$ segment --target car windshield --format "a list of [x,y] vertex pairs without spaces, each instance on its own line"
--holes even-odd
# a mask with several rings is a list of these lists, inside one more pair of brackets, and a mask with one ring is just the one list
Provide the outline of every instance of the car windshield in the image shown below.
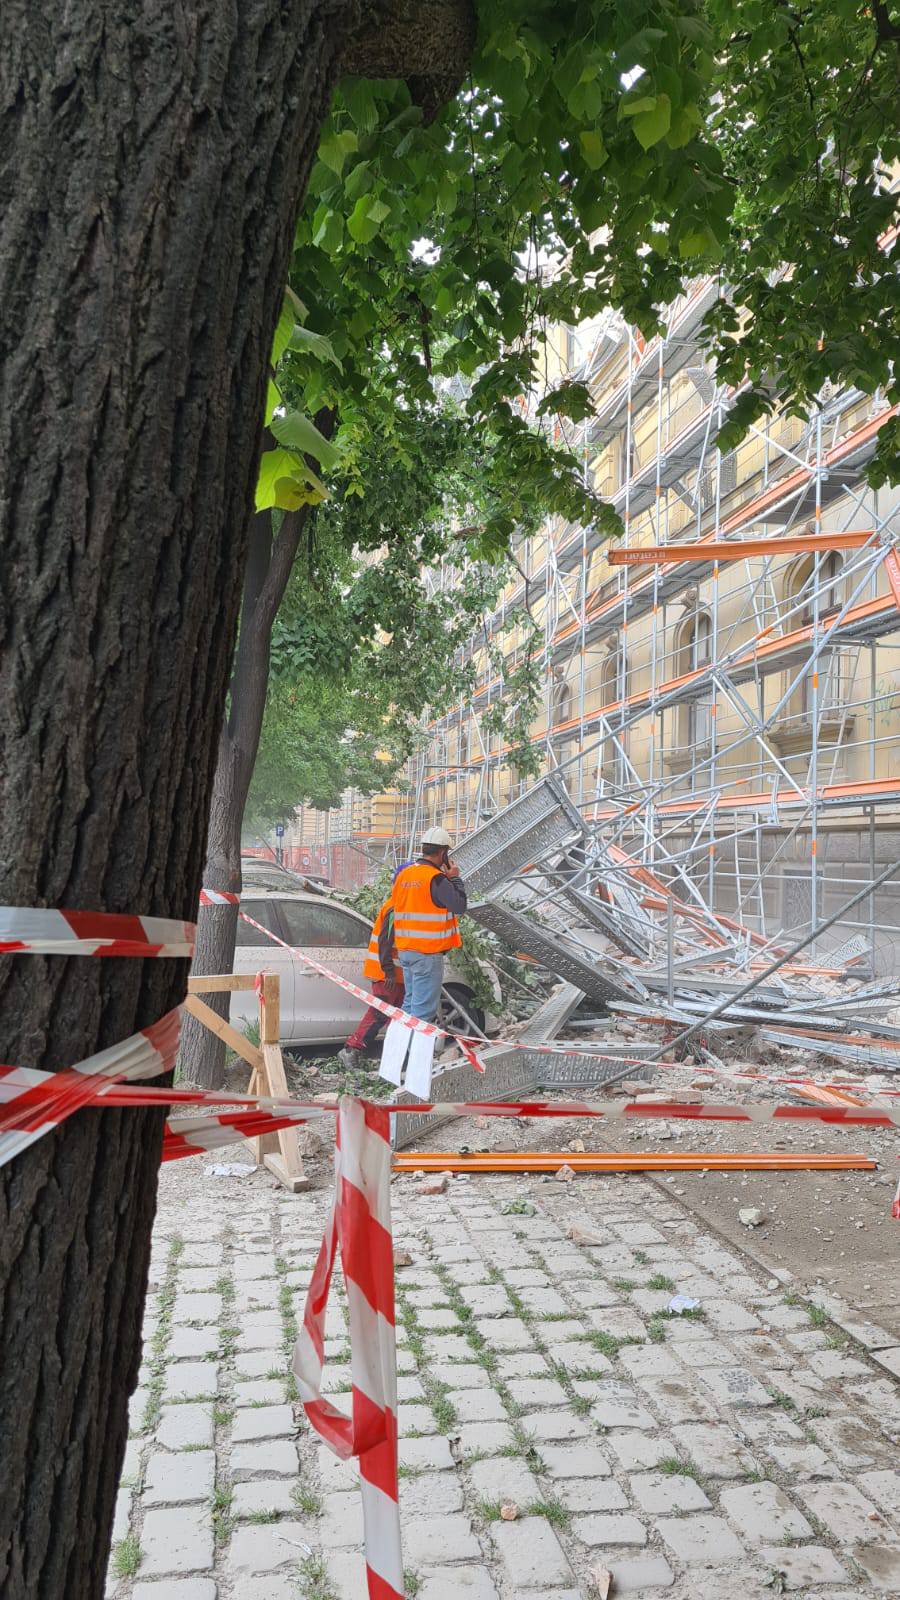
[[301,948],[318,947],[360,948],[368,943],[368,931],[365,923],[349,913],[332,905],[283,900],[279,904],[279,910],[288,930],[290,943]]

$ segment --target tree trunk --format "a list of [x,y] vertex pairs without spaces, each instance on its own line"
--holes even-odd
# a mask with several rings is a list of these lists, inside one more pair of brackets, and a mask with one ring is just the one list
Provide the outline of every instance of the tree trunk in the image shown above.
[[[239,640],[231,685],[229,712],[222,729],[211,800],[204,883],[207,887],[237,894],[241,888],[240,844],[244,813],[261,734],[268,683],[272,630],[310,509],[286,514],[273,543],[269,511],[252,518],[243,596]],[[232,971],[237,924],[236,906],[216,904],[200,907],[193,972],[202,975]],[[220,1088],[224,1081],[225,1044],[193,1018],[185,1017],[179,1061],[182,1078],[206,1088]],[[208,1005],[224,1018],[228,1016],[229,994],[207,995]]]
[[[349,4],[335,0],[238,0],[230,6],[160,7],[155,0],[49,0],[41,8],[6,0],[0,55],[0,343],[7,358],[0,381],[0,691],[2,697],[0,902],[194,918],[200,888],[211,780],[222,719],[259,443],[267,359],[286,275],[293,222],[331,92]],[[0,1170],[0,1441],[0,1588],[6,1600],[91,1600],[102,1595],[115,1492],[127,1431],[127,1399],[135,1384],[162,1125],[157,1113],[86,1110]],[[155,1021],[184,995],[185,962],[18,957],[0,959],[0,1060],[50,1070],[69,1065]]]

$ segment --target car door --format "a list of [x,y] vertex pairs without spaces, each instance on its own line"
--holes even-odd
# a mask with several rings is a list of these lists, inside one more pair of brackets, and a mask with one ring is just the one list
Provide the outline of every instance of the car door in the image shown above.
[[[309,900],[282,899],[278,904],[290,944],[308,952],[313,959],[337,974],[365,988],[369,987],[362,970],[368,946],[369,926],[366,920],[332,903]],[[364,1005],[336,984],[309,968],[305,973],[298,962],[295,972],[295,1041],[313,1043],[346,1039],[365,1009]]]
[[[278,974],[280,979],[280,1034],[282,1040],[289,1041],[295,1006],[295,963],[290,952],[238,917],[233,971],[237,974],[254,974],[264,971]],[[277,910],[278,903],[268,899],[241,897],[240,909],[280,938],[284,938]],[[229,1017],[235,1027],[242,1028],[246,1022],[258,1023],[258,999],[253,989],[232,994]]]

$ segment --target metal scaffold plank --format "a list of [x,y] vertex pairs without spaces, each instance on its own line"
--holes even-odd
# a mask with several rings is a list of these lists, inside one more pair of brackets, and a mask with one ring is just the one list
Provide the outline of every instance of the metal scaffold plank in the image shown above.
[[454,854],[470,895],[483,895],[531,863],[537,861],[568,840],[584,832],[582,819],[570,800],[561,780],[551,773],[541,780],[530,790],[460,843]]
[[581,989],[589,998],[602,1005],[634,993],[625,983],[602,973],[563,945],[560,934],[551,929],[544,929],[531,917],[524,916],[495,901],[489,901],[469,906],[469,915],[482,926],[486,927],[513,950],[531,956],[563,980]]

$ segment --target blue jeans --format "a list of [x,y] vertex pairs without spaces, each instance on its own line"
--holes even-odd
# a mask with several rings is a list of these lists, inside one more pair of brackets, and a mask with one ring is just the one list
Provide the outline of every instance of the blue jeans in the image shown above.
[[423,1021],[432,1021],[436,1018],[440,1001],[443,975],[443,954],[405,950],[398,952],[398,958],[404,977],[405,991],[404,1010]]

